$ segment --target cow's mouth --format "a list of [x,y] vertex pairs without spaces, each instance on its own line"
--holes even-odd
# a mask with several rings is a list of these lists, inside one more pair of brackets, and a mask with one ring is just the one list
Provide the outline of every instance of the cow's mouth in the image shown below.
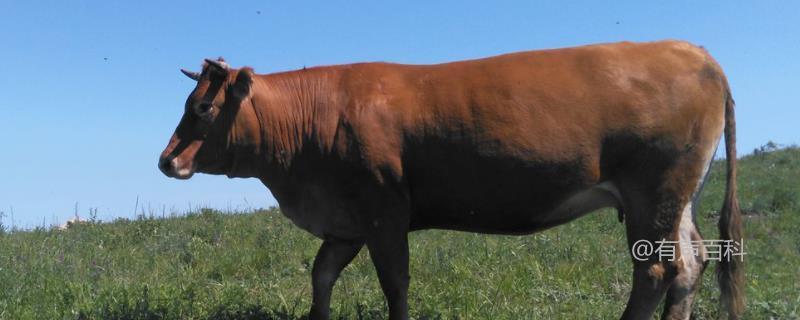
[[164,174],[169,177],[183,180],[191,178],[196,170],[196,166],[193,161],[183,162],[176,158],[166,157],[168,158],[161,158],[159,161],[159,168],[162,172]]
[[175,172],[174,178],[182,180],[184,180],[188,179],[192,177],[195,171],[195,170],[194,166],[186,166],[188,167],[177,168],[173,171]]

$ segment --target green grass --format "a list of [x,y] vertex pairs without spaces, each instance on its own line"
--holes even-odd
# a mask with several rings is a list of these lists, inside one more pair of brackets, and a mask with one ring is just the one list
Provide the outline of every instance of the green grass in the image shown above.
[[[252,212],[228,213],[206,210],[184,216],[162,219],[146,218],[80,225],[65,231],[44,229],[0,231],[0,319],[293,319],[303,317],[311,304],[310,267],[320,241],[293,226],[276,208]],[[631,268],[622,226],[612,210],[593,213],[575,222],[529,236],[492,236],[433,230],[410,234],[411,260],[410,305],[414,319],[585,319],[616,318],[621,314],[629,292]],[[745,219],[748,306],[745,319],[800,319],[800,149],[792,148],[743,158],[740,162],[740,200],[748,214]],[[379,319],[385,316],[385,303],[367,250],[362,251],[336,284],[332,304],[334,317],[348,319]],[[706,238],[717,238],[716,225],[724,187],[723,162],[717,162],[705,190],[698,221]],[[699,319],[716,319],[718,293],[712,265],[706,272],[695,310]]]

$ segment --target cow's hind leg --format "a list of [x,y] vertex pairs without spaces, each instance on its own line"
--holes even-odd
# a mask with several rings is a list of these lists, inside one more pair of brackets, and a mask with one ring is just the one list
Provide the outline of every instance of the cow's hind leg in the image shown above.
[[623,195],[626,200],[624,206],[626,217],[626,228],[629,245],[633,259],[633,275],[631,293],[625,310],[621,319],[650,319],[658,304],[664,296],[677,273],[675,266],[668,261],[661,260],[655,250],[659,241],[665,240],[669,241],[671,230],[657,221],[657,217],[661,215],[677,215],[677,210],[671,210],[669,205],[660,204],[654,199],[645,195],[637,189],[629,190],[622,189]]
[[664,319],[690,319],[692,312],[692,307],[694,299],[700,285],[700,280],[705,267],[704,261],[705,251],[702,245],[702,238],[695,225],[692,218],[692,208],[695,203],[690,203],[682,212],[679,225],[678,244],[675,249],[679,251],[680,257],[678,263],[679,271],[668,290],[664,306],[662,317]]
[[703,245],[703,239],[695,222],[696,211],[699,196],[709,172],[715,148],[707,146],[702,160],[705,164],[702,168],[701,179],[696,182],[690,202],[682,209],[678,226],[678,242],[677,249],[681,255],[678,262],[679,272],[668,291],[662,316],[663,319],[690,319],[695,296],[700,286],[701,278],[707,263],[705,249]]
[[[701,239],[693,222],[692,211],[692,201],[705,174],[707,160],[711,157],[711,152],[682,152],[674,157],[661,157],[663,163],[651,158],[646,162],[652,166],[637,169],[643,171],[620,178],[619,184],[623,199],[623,209],[626,213],[626,229],[634,267],[631,295],[622,319],[649,319],[666,293],[667,297],[663,317],[671,319],[688,319],[691,313],[692,301],[703,269],[702,248],[699,255],[694,254],[691,244]],[[658,180],[643,179],[643,177],[660,177]]]
[[[666,298],[662,315],[662,319],[690,319],[694,297],[699,287],[701,275],[705,267],[703,260],[704,252],[702,246],[696,246],[703,240],[691,220],[691,205],[689,204],[680,212],[677,230],[669,232],[667,228],[662,229],[628,225],[629,229],[633,228],[637,229],[629,232],[629,240],[634,242],[631,248],[634,262],[633,284],[630,299],[622,319],[649,319],[666,291]],[[652,245],[649,250],[641,250],[643,242]],[[653,252],[648,257],[646,252]],[[695,255],[693,243],[697,251]]]

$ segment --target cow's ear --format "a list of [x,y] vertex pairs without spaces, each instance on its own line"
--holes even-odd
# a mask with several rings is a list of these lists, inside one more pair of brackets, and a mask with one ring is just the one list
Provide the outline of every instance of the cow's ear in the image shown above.
[[239,70],[235,80],[230,86],[230,93],[238,100],[242,100],[246,98],[250,93],[252,83],[253,73],[253,68],[245,67]]

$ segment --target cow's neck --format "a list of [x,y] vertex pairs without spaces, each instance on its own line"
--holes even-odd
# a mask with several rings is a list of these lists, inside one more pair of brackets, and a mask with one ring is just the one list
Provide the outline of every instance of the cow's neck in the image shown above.
[[290,169],[301,155],[309,156],[308,153],[329,153],[333,150],[342,102],[336,89],[339,76],[335,70],[311,69],[256,77],[252,88],[251,107],[259,125],[260,146],[257,153],[262,164],[262,175],[279,175]]

